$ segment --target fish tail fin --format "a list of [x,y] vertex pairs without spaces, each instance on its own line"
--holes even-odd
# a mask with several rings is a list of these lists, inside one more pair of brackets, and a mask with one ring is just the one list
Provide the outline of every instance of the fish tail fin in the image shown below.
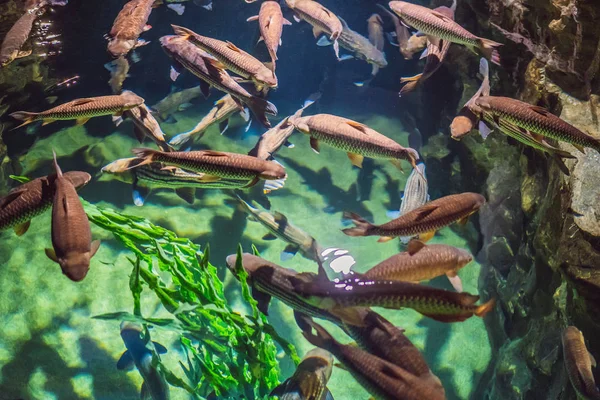
[[266,100],[259,97],[255,97],[250,98],[246,103],[248,107],[252,112],[265,127],[270,128],[271,126],[266,114],[277,115],[277,109],[274,104]]
[[352,221],[356,226],[352,228],[343,229],[342,232],[349,236],[367,236],[368,232],[374,225],[369,222],[356,213],[348,212],[343,212],[343,219]]
[[483,317],[494,308],[496,302],[495,298],[491,299],[485,303],[477,307],[475,311],[475,315],[479,317]]
[[193,35],[193,31],[187,28],[180,26],[172,24],[171,27],[173,28],[174,32],[176,35],[184,37],[186,39]]
[[188,132],[184,133],[182,133],[175,136],[169,141],[169,145],[174,146],[182,146],[190,140],[192,135]]
[[[161,151],[145,148],[136,148],[131,150],[137,158],[141,159],[141,161],[135,165],[136,167],[149,164],[155,161],[156,156],[162,153]],[[134,167],[130,167],[126,169],[130,169]]]
[[[321,348],[328,349],[332,347],[335,343],[335,339],[319,324],[315,323],[313,319],[307,316],[301,314],[296,318],[301,320],[303,327],[308,328],[305,330],[303,330],[303,335],[306,339],[309,342],[313,345]],[[311,332],[314,328],[315,333]]]
[[400,83],[405,85],[400,89],[399,96],[401,97],[405,94],[412,92],[416,89],[419,84],[419,81],[422,76],[422,74],[417,74],[417,75],[410,77],[403,77],[400,79]]
[[36,113],[23,111],[17,111],[19,112],[14,112],[10,114],[10,117],[14,118],[18,120],[22,121],[24,122],[11,130],[14,130],[29,124],[35,121],[35,117],[39,114]]
[[53,161],[55,170],[58,177],[62,177],[63,175],[62,171],[59,165],[58,165],[56,153],[54,149],[53,150]]
[[401,77],[400,79],[400,83],[413,82],[417,81],[421,78],[423,74],[421,73],[411,77]]
[[500,56],[496,48],[503,45],[502,44],[485,38],[479,38],[479,48],[485,58],[497,65],[500,65]]

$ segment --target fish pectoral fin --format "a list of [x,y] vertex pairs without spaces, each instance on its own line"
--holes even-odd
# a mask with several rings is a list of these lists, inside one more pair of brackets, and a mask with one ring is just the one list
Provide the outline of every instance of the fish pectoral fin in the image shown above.
[[227,47],[232,50],[237,52],[240,53],[242,52],[236,45],[231,42],[227,41]]
[[320,35],[324,33],[321,29],[315,26],[312,31],[315,39],[319,37]]
[[355,308],[351,307],[347,307],[343,308],[339,307],[334,307],[329,310],[329,312],[339,318],[346,323],[354,326],[363,327],[367,325],[364,320],[359,310]]
[[55,250],[52,248],[46,248],[45,250],[45,254],[46,254],[48,258],[57,263],[59,263],[58,258],[56,255]]
[[349,371],[347,367],[344,365],[338,362],[337,363],[333,363],[334,367],[341,369],[345,371]]
[[195,189],[193,188],[186,187],[184,188],[179,188],[175,190],[176,195],[185,201],[190,205],[194,203],[195,199]]
[[83,125],[89,121],[90,119],[90,117],[82,117],[84,118],[80,118],[76,119],[76,125],[79,126]]
[[457,221],[458,224],[462,226],[466,225],[468,221],[469,217],[470,216],[465,216],[467,217],[464,217]]
[[420,250],[426,246],[427,245],[423,242],[417,239],[413,239],[408,243],[407,252],[411,255],[413,255],[420,251]]
[[25,222],[18,225],[17,225],[13,228],[15,233],[17,236],[21,236],[27,232],[30,226],[31,222],[31,220],[29,220]]
[[90,258],[92,258],[97,252],[100,246],[101,242],[100,240],[95,240],[91,242],[90,249]]
[[271,300],[271,295],[268,294],[264,292],[262,292],[257,289],[253,287],[252,290],[252,296],[257,302],[257,306],[258,310],[262,312],[263,314],[268,316],[268,312],[269,304]]
[[382,243],[384,243],[393,240],[394,238],[390,236],[381,236],[378,240],[377,242]]
[[42,125],[43,126],[45,126],[52,123],[56,121],[55,119],[44,119]]
[[572,144],[576,149],[580,151],[580,152],[585,154],[585,152],[584,147],[578,144]]
[[431,231],[423,233],[418,235],[418,239],[423,242],[426,242],[432,239],[434,236],[436,232],[435,230],[433,231]]
[[130,352],[127,349],[121,356],[117,363],[117,369],[120,370],[132,370],[135,366],[134,360]]
[[253,16],[252,16],[246,19],[248,20],[245,21],[250,22],[255,21],[259,19],[259,16],[257,15]]
[[440,38],[428,35],[427,34],[427,38],[429,42],[433,46],[434,46],[438,48],[440,47],[440,43],[441,39]]
[[[205,60],[207,64],[208,65],[214,68],[222,71],[226,70],[226,66],[220,61],[216,59],[210,58],[206,58]],[[234,47],[236,47],[232,44],[230,44]],[[239,51],[239,48],[238,50],[236,46],[237,51]]]
[[152,343],[154,346],[158,354],[165,354],[168,352],[167,348],[163,345],[157,342],[153,341]]
[[595,368],[597,367],[597,363],[596,360],[593,355],[589,352],[588,353],[590,358],[591,366]]
[[262,238],[262,240],[269,241],[278,239],[277,238],[277,236],[272,233],[266,233]]
[[288,20],[285,18],[283,18],[283,25],[292,25],[292,23]]
[[216,182],[221,180],[222,178],[218,176],[214,175],[204,174],[200,179],[200,181],[205,182]]
[[21,196],[23,194],[28,190],[26,189],[18,189],[8,193],[6,196],[1,199],[0,200],[0,209],[2,209],[6,207]]
[[287,261],[294,257],[297,252],[298,252],[299,249],[297,245],[288,244],[283,251],[280,256],[280,260],[283,261]]
[[133,129],[135,137],[139,142],[140,144],[143,143],[146,136],[142,129],[136,125],[134,125]]
[[228,128],[229,126],[229,119],[225,119],[219,123],[219,130],[221,135],[223,135]]
[[403,170],[401,160],[397,159],[393,159],[389,161],[402,173],[404,173]]
[[316,137],[311,136],[310,139],[310,146],[315,153],[319,154],[320,152],[320,148],[318,139],[314,138]]
[[463,286],[462,282],[460,278],[457,274],[456,271],[451,271],[446,274],[448,278],[449,281],[453,287],[458,293],[462,293],[463,291]]
[[362,168],[363,161],[365,157],[359,154],[348,152],[347,155],[353,165],[359,168]]
[[199,84],[201,92],[205,98],[208,98],[210,94],[210,85],[206,82],[202,80],[200,80],[200,84]]

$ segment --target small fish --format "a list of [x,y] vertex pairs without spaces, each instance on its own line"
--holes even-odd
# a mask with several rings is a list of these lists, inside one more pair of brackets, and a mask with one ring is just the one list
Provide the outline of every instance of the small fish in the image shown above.
[[[379,14],[372,14],[367,21],[368,31],[368,37],[371,44],[380,52],[385,56],[384,50],[384,46],[385,42],[384,33],[383,20]],[[378,65],[374,65],[373,68],[372,75],[376,75],[379,69]]]
[[466,30],[452,19],[442,13],[422,6],[401,1],[390,1],[389,6],[393,12],[397,14],[404,23],[418,30],[427,36],[429,43],[439,48],[441,40],[464,45],[476,53],[481,55],[496,64],[500,65],[500,58],[496,49],[501,44],[488,39],[478,37]]
[[310,135],[310,146],[318,154],[320,150],[320,141],[340,150],[346,151],[352,164],[361,168],[364,156],[378,159],[388,159],[400,169],[400,159],[408,160],[414,167],[419,156],[415,149],[404,147],[387,137],[363,124],[349,119],[328,114],[319,114],[308,117],[289,118],[289,122],[300,132]]
[[11,117],[24,122],[14,129],[27,125],[33,122],[43,120],[43,126],[58,120],[71,120],[75,119],[78,125],[85,124],[90,118],[107,115],[120,115],[125,111],[133,108],[139,106],[144,103],[144,99],[130,92],[118,95],[104,96],[76,99],[39,113],[20,111],[10,114]]
[[286,179],[287,175],[283,166],[277,162],[261,160],[255,157],[234,153],[230,153],[207,150],[201,151],[179,152],[163,152],[150,149],[133,149],[135,156],[145,159],[138,165],[143,165],[155,162],[161,162],[171,166],[182,168],[191,171],[204,173],[202,180],[215,182],[224,179],[249,180],[247,187],[252,187],[262,179],[267,181],[265,185],[269,185],[269,181],[282,181]]
[[479,296],[472,295],[468,293],[459,293],[407,282],[384,280],[374,280],[358,276],[349,279],[332,281],[321,279],[308,281],[297,277],[292,279],[295,291],[301,296],[307,298],[310,303],[319,308],[326,309],[335,314],[341,309],[356,307],[381,307],[391,309],[411,308],[423,315],[440,322],[461,322],[475,315],[481,317],[485,316],[493,307],[495,303],[494,298],[481,305],[474,304],[479,300]]
[[291,25],[291,22],[284,18],[278,1],[272,0],[265,0],[262,4],[258,15],[247,19],[248,22],[258,20],[260,32],[261,35],[259,41],[265,40],[264,41],[271,58],[272,69],[274,72],[276,68],[277,52],[280,45],[284,25]]
[[[398,215],[391,217],[396,218],[410,211],[422,206],[430,200],[428,192],[428,182],[426,178],[425,164],[422,161],[417,164],[417,167],[412,170],[406,182]],[[402,243],[406,244],[410,241],[411,237],[401,237],[400,239]]]
[[475,213],[485,202],[485,198],[479,194],[466,192],[460,194],[450,195],[434,200],[387,223],[380,225],[373,225],[358,215],[351,213],[344,213],[344,217],[351,220],[357,226],[341,230],[348,236],[380,236],[379,242],[386,242],[397,236],[409,236],[418,235],[422,241],[427,241],[433,237],[436,231],[455,222],[466,223],[469,216]]
[[91,231],[89,222],[74,185],[72,181],[64,176],[56,160],[56,154],[54,154],[54,165],[56,172],[56,177],[54,181],[55,190],[52,209],[52,226],[51,233],[53,249],[44,249],[48,257],[59,264],[64,274],[73,281],[78,282],[84,279],[89,269],[90,261],[97,251],[100,245],[100,241],[96,240],[92,242]]
[[202,92],[207,96],[210,85],[231,95],[241,108],[246,105],[263,125],[269,128],[271,126],[266,114],[277,115],[277,109],[273,104],[259,97],[254,96],[236,82],[225,70],[222,64],[207,53],[192,44],[185,37],[175,36],[165,36],[160,39],[161,44],[163,48],[174,60],[174,66],[172,70],[172,77],[176,79],[182,68],[186,68],[195,75],[202,80],[201,87]]
[[178,111],[183,104],[189,104],[194,99],[203,95],[200,85],[194,87],[171,93],[157,103],[152,106],[151,107],[152,112],[158,115],[161,121],[166,121],[174,112]]
[[129,0],[124,6],[115,19],[111,30],[108,36],[109,43],[107,49],[110,54],[115,58],[127,55],[133,49],[146,45],[149,42],[139,39],[140,34],[152,28],[147,23],[149,17],[155,0]]
[[29,56],[33,52],[30,50],[21,50],[23,46],[29,37],[35,20],[37,19],[39,9],[35,8],[25,10],[25,13],[18,19],[5,36],[0,47],[0,64],[3,68],[16,59]]
[[171,139],[169,143],[174,146],[181,146],[197,137],[202,137],[205,131],[211,126],[218,123],[221,135],[227,130],[229,123],[229,119],[234,113],[239,112],[242,117],[245,121],[249,121],[250,117],[246,108],[240,108],[239,104],[233,99],[231,95],[227,94],[217,101],[214,106],[200,122],[190,131],[177,135]]
[[365,279],[380,280],[396,280],[408,282],[419,282],[432,279],[439,276],[446,274],[451,283],[457,292],[463,292],[463,287],[460,278],[456,273],[474,259],[471,254],[464,250],[450,246],[441,244],[426,245],[418,240],[414,240],[409,243],[407,251],[395,255],[381,262],[367,271],[364,275]]
[[328,35],[333,44],[335,55],[339,60],[339,46],[338,39],[342,32],[343,26],[339,18],[332,12],[316,1],[312,0],[286,0],[286,4],[295,14],[295,18],[297,22],[303,20],[309,23],[313,28],[313,34],[316,40],[323,33]]
[[120,56],[120,57],[113,61],[109,63],[105,64],[105,68],[111,73],[111,77],[108,82],[114,94],[118,94],[122,92],[122,87],[125,80],[128,76],[129,68],[130,66],[128,60],[124,56]]
[[155,342],[150,342],[149,336],[143,337],[143,329],[141,325],[135,323],[123,321],[120,327],[121,337],[127,349],[118,361],[117,366],[118,370],[130,370],[136,367],[143,378],[143,382],[141,390],[141,399],[164,400],[170,400],[170,394],[169,386],[163,375],[152,363],[153,354],[149,346],[153,346],[155,350],[158,354],[165,354],[168,350],[162,345]]
[[585,344],[585,340],[580,330],[573,326],[566,327],[562,334],[562,341],[564,362],[570,381],[578,395],[581,399],[592,400],[600,400],[600,391],[596,384],[592,371],[592,367],[597,367],[596,361],[587,348]]
[[278,84],[275,73],[260,61],[248,53],[240,49],[232,43],[219,40],[199,35],[191,30],[177,25],[172,25],[175,34],[215,57],[222,64],[222,68],[226,68],[244,78],[253,82],[259,92],[265,88],[276,88]]
[[205,174],[187,171],[179,168],[169,169],[165,169],[163,164],[159,163],[154,163],[138,166],[143,160],[139,158],[126,158],[116,160],[102,168],[102,173],[108,174],[123,182],[132,184],[134,205],[139,206],[143,206],[151,190],[160,188],[173,189],[179,197],[190,204],[194,202],[196,189],[232,189],[243,188],[249,184],[250,180],[222,179],[216,182],[207,181],[203,179]]
[[312,236],[295,226],[288,220],[286,216],[279,212],[274,212],[262,210],[254,207],[246,202],[238,196],[237,198],[243,209],[255,220],[263,225],[270,232],[262,238],[265,240],[272,240],[278,238],[289,244],[281,255],[282,261],[293,257],[298,251],[306,258],[320,263],[324,262],[321,256],[323,249]]
[[[56,174],[52,174],[47,176],[34,179],[30,181],[12,189],[6,196],[0,199],[0,231],[7,229],[14,228],[15,233],[19,236],[23,235],[29,228],[31,219],[43,213],[51,207],[54,200],[55,188]],[[76,189],[83,187],[91,180],[91,176],[87,172],[72,171],[63,173],[63,178],[69,180]]]
[[395,31],[387,35],[390,43],[395,46],[399,47],[400,52],[406,60],[411,60],[415,54],[423,50],[426,46],[427,39],[425,36],[411,35],[407,27],[403,25],[399,18],[393,13],[380,4],[376,5],[381,8],[392,21],[395,27]]
[[412,374],[404,369],[354,346],[341,344],[330,335],[324,328],[307,317],[303,317],[303,335],[311,344],[324,349],[332,353],[361,385],[376,399],[383,400],[445,400],[445,394],[437,386],[433,386],[430,382]]
[[306,353],[293,375],[277,387],[271,392],[270,396],[276,396],[281,400],[333,400],[333,397],[327,388],[327,384],[331,376],[333,367],[333,355],[324,349],[316,348]]

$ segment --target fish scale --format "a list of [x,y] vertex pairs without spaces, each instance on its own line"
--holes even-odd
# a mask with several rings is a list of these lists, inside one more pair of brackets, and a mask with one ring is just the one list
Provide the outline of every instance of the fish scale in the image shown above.
[[201,175],[184,171],[180,169],[175,170],[174,172],[162,170],[161,167],[156,167],[152,164],[150,165],[144,165],[136,168],[135,173],[136,177],[144,186],[174,188],[172,189],[183,188],[191,188],[195,187],[204,188],[238,188],[246,186],[251,181],[247,180],[231,181],[222,180],[215,182],[204,182],[200,180]]

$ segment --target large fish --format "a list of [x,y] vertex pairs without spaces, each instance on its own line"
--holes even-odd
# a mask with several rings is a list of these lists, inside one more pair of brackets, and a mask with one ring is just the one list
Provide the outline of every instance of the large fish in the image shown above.
[[153,365],[152,361],[153,355],[149,346],[154,346],[155,350],[158,354],[163,354],[167,352],[166,348],[160,344],[155,342],[150,342],[149,337],[143,338],[143,327],[139,324],[123,321],[120,327],[121,337],[127,349],[118,361],[117,366],[118,370],[129,370],[136,367],[143,378],[143,382],[141,390],[141,399],[154,400],[170,400],[170,394],[169,386],[161,372]]
[[111,77],[108,82],[113,94],[118,94],[122,92],[123,83],[128,76],[130,66],[128,61],[123,55],[115,60],[112,61],[104,65],[107,70],[111,73]]
[[244,103],[255,115],[262,124],[267,127],[271,126],[265,114],[277,115],[277,108],[271,103],[261,98],[254,96],[236,82],[225,70],[222,64],[207,53],[190,43],[186,38],[178,36],[164,36],[160,40],[164,50],[172,57],[175,62],[170,76],[175,80],[182,68],[185,68],[201,79],[201,88],[204,94],[208,94],[209,85],[231,95],[242,109]]
[[[29,228],[31,219],[43,213],[50,208],[53,202],[55,193],[55,188],[56,174],[52,174],[47,176],[34,179],[11,190],[7,195],[0,199],[0,230],[14,228],[15,232],[20,236],[24,234]],[[63,173],[63,178],[69,180],[77,190],[91,181],[91,177],[87,172],[72,171]]]
[[369,40],[379,51],[383,51],[385,42],[384,36],[384,32],[383,21],[379,14],[372,14],[367,20],[368,36]]
[[263,240],[272,240],[278,238],[289,244],[281,254],[282,261],[287,260],[294,256],[298,251],[306,258],[320,263],[324,262],[321,256],[323,249],[312,236],[294,225],[282,213],[263,210],[254,207],[243,200],[238,195],[238,199],[243,209],[255,220],[263,225],[270,232],[263,237]]
[[110,175],[123,182],[132,184],[134,205],[142,206],[152,189],[173,189],[178,196],[190,204],[194,202],[196,189],[232,189],[243,188],[249,184],[250,180],[222,179],[216,182],[203,180],[205,174],[187,171],[179,168],[169,169],[165,169],[163,164],[159,163],[154,163],[138,166],[143,160],[138,158],[127,158],[116,160],[102,168],[102,172]]
[[465,29],[453,20],[443,13],[418,5],[401,1],[390,1],[389,6],[400,18],[404,23],[418,30],[427,36],[430,43],[440,48],[440,41],[442,40],[464,45],[496,64],[500,64],[500,58],[496,49],[501,44],[488,39],[482,38],[475,35]]
[[59,264],[64,274],[70,279],[77,282],[83,280],[87,274],[91,258],[95,255],[100,245],[100,241],[96,240],[92,242],[91,230],[89,222],[76,190],[74,183],[63,174],[56,160],[56,154],[54,154],[54,165],[56,172],[56,177],[54,181],[55,190],[52,209],[52,225],[51,234],[53,248],[45,250],[48,257]]
[[407,282],[384,280],[374,280],[358,276],[343,280],[329,281],[325,279],[307,280],[301,275],[292,279],[295,291],[315,306],[322,309],[326,309],[335,314],[341,309],[356,307],[382,307],[390,309],[410,308],[425,316],[441,322],[461,322],[475,315],[481,317],[487,314],[493,307],[495,303],[494,298],[481,305],[475,305],[480,297],[466,293],[459,293]]
[[232,43],[219,40],[200,35],[187,28],[175,25],[172,25],[175,34],[183,38],[214,57],[221,63],[223,67],[228,69],[242,77],[252,81],[259,92],[266,88],[276,88],[278,83],[275,73],[260,61],[248,53],[240,49]]
[[217,101],[215,102],[214,106],[193,129],[187,132],[179,134],[172,138],[169,143],[174,146],[181,146],[197,137],[202,137],[205,131],[211,126],[215,124],[218,124],[221,135],[226,131],[229,125],[229,119],[234,113],[239,112],[243,119],[247,122],[251,119],[246,108],[240,108],[239,104],[233,99],[231,95],[227,94]]
[[180,111],[188,106],[192,100],[203,95],[200,85],[195,87],[184,89],[170,94],[155,104],[150,107],[153,113],[157,114],[161,121],[165,121],[168,122],[174,120],[172,114],[177,111]]
[[313,27],[313,34],[316,39],[323,33],[327,34],[332,42],[336,57],[339,59],[339,46],[338,39],[342,32],[343,26],[339,18],[332,12],[316,1],[312,0],[286,0],[286,5],[295,13],[294,17],[298,23],[301,19],[307,22]]
[[354,346],[341,344],[336,340],[321,326],[305,316],[303,323],[307,329],[303,329],[303,336],[312,344],[327,350],[333,354],[362,386],[377,400],[444,400],[446,395],[430,382],[412,374],[402,368]]
[[10,114],[10,116],[23,122],[13,130],[33,122],[42,120],[44,126],[57,120],[75,120],[78,125],[86,123],[90,118],[107,115],[122,115],[125,111],[144,104],[144,99],[130,92],[126,92],[119,95],[102,96],[96,97],[76,99],[39,113],[20,111]]
[[463,291],[462,283],[457,273],[462,268],[471,262],[473,258],[471,254],[465,250],[446,245],[440,244],[425,245],[418,240],[414,240],[409,243],[408,251],[397,254],[381,262],[364,273],[364,278],[375,280],[396,280],[410,282],[418,282],[432,279],[445,274],[448,278],[455,289],[459,292]]
[[107,49],[115,58],[127,55],[132,50],[136,48],[147,44],[149,42],[139,39],[140,34],[152,28],[146,24],[151,13],[153,5],[156,0],[132,0],[126,3],[115,19],[111,30],[108,36],[109,43]]
[[247,21],[254,21],[258,20],[261,37],[259,41],[263,39],[271,58],[273,72],[276,68],[277,52],[280,45],[284,25],[291,25],[291,22],[284,18],[278,1],[274,0],[266,0],[262,3],[258,16],[249,17]]
[[149,149],[133,149],[134,154],[143,160],[139,165],[149,164],[153,162],[160,162],[170,166],[178,167],[191,171],[204,173],[202,180],[206,182],[215,182],[225,179],[248,180],[246,187],[254,186],[261,179],[266,180],[265,190],[272,181],[279,181],[281,187],[287,175],[283,166],[277,162],[261,160],[255,157],[241,154],[213,151],[209,150],[184,152],[165,152]]
[[316,348],[306,353],[293,375],[277,387],[271,392],[270,396],[276,396],[281,400],[333,400],[333,397],[327,388],[327,384],[332,373],[333,365],[333,355],[324,349]]
[[585,344],[585,340],[580,330],[573,326],[566,327],[562,334],[562,341],[564,364],[573,387],[581,399],[590,400],[600,400],[600,391],[596,384],[592,371],[592,367],[597,367],[596,361],[587,348]]
[[21,50],[23,46],[29,37],[34,23],[38,16],[38,9],[27,9],[24,14],[18,19],[5,36],[0,47],[0,64],[3,68],[16,59],[25,57],[30,55],[33,51],[29,50]]
[[346,151],[353,165],[361,167],[364,156],[379,159],[387,159],[400,168],[400,159],[408,160],[414,168],[419,157],[415,149],[404,147],[389,138],[361,123],[349,119],[328,114],[319,114],[311,116],[297,118],[291,117],[288,121],[300,132],[310,135],[310,145],[315,152],[319,153],[320,149],[319,145],[320,141],[340,150]]
[[485,203],[485,199],[481,194],[467,192],[459,194],[451,195],[434,200],[387,223],[380,225],[371,224],[355,213],[345,213],[344,217],[353,221],[356,227],[344,229],[344,233],[349,236],[380,236],[379,242],[385,242],[397,236],[409,236],[418,235],[424,241],[431,239],[436,231],[455,222],[466,223],[469,216],[475,213]]

